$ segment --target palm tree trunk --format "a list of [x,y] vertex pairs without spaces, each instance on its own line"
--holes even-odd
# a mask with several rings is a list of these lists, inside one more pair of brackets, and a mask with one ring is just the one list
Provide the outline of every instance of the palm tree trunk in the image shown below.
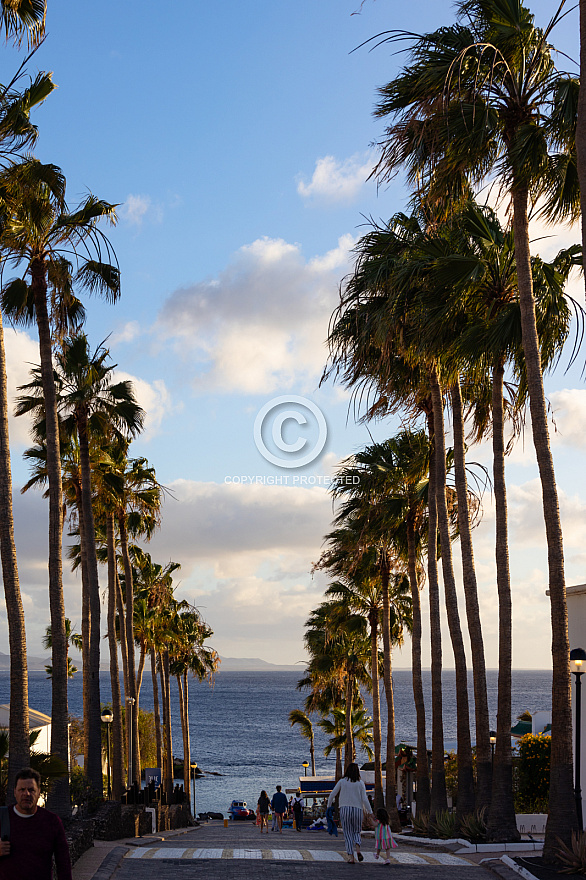
[[174,768],[172,744],[171,710],[170,689],[170,665],[169,652],[166,648],[163,653],[163,667],[165,682],[166,719],[165,730],[165,745],[167,756],[167,791],[168,797],[171,797],[173,789],[174,773]]
[[432,778],[430,818],[434,818],[437,813],[447,809],[447,795],[444,760],[443,711],[442,688],[442,657],[441,624],[437,559],[437,521],[435,449],[434,413],[428,413],[427,417],[429,434],[431,443],[428,494],[428,567],[431,653],[432,724]]
[[133,738],[134,746],[132,750],[133,762],[133,767],[129,769],[128,783],[129,787],[135,780],[139,782],[141,777],[140,768],[140,757],[138,745],[139,740],[138,729],[138,705],[136,689],[135,657],[134,652],[133,607],[133,584],[132,573],[128,549],[128,541],[125,512],[121,511],[119,515],[119,529],[120,545],[123,562],[125,579],[126,599],[125,606],[128,680],[126,698],[134,701],[134,710],[131,714],[132,720],[132,729],[128,724],[128,732]]
[[185,720],[184,721],[184,789],[189,800],[190,798],[191,764],[190,744],[189,721],[189,699],[188,680],[187,669],[183,674],[184,708],[183,706]]
[[140,693],[144,671],[145,664],[146,658],[146,647],[145,643],[141,639],[141,644],[139,662],[137,673],[136,686],[137,696],[137,700],[140,696]]
[[128,678],[128,658],[126,634],[126,623],[124,603],[122,593],[120,582],[118,575],[118,570],[116,567],[116,601],[119,624],[119,634],[123,671],[123,676],[125,695],[129,695]]
[[467,667],[458,608],[452,556],[446,494],[446,460],[443,409],[443,398],[435,366],[432,371],[432,394],[434,414],[436,461],[436,493],[445,601],[448,625],[454,655],[456,688],[458,788],[457,805],[458,817],[473,812],[475,803],[473,770],[469,717],[469,705],[467,683]]
[[388,556],[385,552],[381,566],[381,577],[383,608],[382,630],[383,638],[383,676],[387,708],[386,774],[385,791],[385,802],[392,830],[398,833],[402,830],[396,802],[395,737],[395,720],[394,697],[392,674],[392,649],[390,619],[390,607],[389,586],[390,568]]
[[489,728],[489,716],[486,681],[486,668],[482,629],[479,609],[477,583],[471,534],[465,459],[465,448],[464,425],[460,384],[457,379],[451,390],[451,398],[453,418],[455,483],[457,495],[459,532],[463,573],[463,583],[465,598],[467,623],[470,640],[473,674],[476,736],[476,759],[477,781],[476,806],[479,810],[489,806],[491,796],[492,774],[492,759]]
[[89,734],[91,713],[90,706],[92,695],[89,681],[90,673],[90,665],[89,654],[91,631],[91,612],[89,598],[87,567],[87,554],[83,514],[83,503],[81,485],[77,479],[75,483],[76,504],[78,515],[78,525],[80,541],[81,572],[82,586],[82,618],[81,623],[82,645],[83,710],[84,769],[86,773],[89,763]]
[[[427,751],[425,705],[424,699],[421,662],[421,642],[422,636],[421,609],[416,559],[415,536],[415,529],[412,511],[407,520],[408,564],[412,604],[412,683],[416,715],[417,737],[416,795],[416,808],[418,813],[429,814],[431,805],[429,770]],[[387,779],[389,764],[387,747]]]
[[162,786],[164,791],[168,791],[168,778],[169,774],[168,763],[167,742],[166,738],[167,722],[167,713],[168,709],[167,692],[162,650],[159,654],[159,671],[161,687],[162,717],[163,730],[162,743],[163,741],[162,760]]
[[341,749],[337,748],[335,751],[336,757],[335,779],[336,783],[343,775],[342,762],[342,756]]
[[380,695],[380,690],[378,666],[378,609],[373,609],[369,614],[370,637],[371,643],[371,668],[373,715],[374,774],[374,807],[375,811],[384,806],[384,801],[382,781],[381,740]]
[[117,578],[115,548],[114,518],[112,514],[108,514],[107,519],[108,586],[108,636],[113,719],[112,724],[112,756],[111,760],[112,784],[112,796],[114,800],[119,800],[123,792],[124,763],[122,725],[122,707],[118,659],[118,652],[115,628],[116,594],[116,582]]
[[[67,766],[69,760],[67,639],[66,635],[62,572],[62,482],[56,392],[54,381],[50,324],[47,308],[47,291],[46,268],[42,257],[31,260],[31,286],[34,298],[38,335],[46,424],[47,470],[49,488],[49,598],[52,640],[52,705],[51,752],[59,757]],[[67,774],[53,784],[48,797],[48,807],[62,818],[70,817],[69,778]]]
[[344,771],[346,771],[350,763],[354,762],[354,747],[352,725],[353,694],[354,688],[353,676],[347,673],[346,690],[346,702],[345,731],[344,766]]
[[532,432],[541,483],[548,556],[549,589],[552,629],[552,720],[549,811],[544,844],[543,857],[546,861],[555,861],[558,837],[569,845],[572,831],[577,829],[577,818],[573,788],[572,730],[568,624],[564,567],[563,541],[556,484],[547,423],[547,414],[535,315],[527,212],[528,194],[526,187],[516,186],[512,191],[514,212],[513,229],[521,316],[522,340],[530,404]]
[[513,782],[511,740],[510,736],[512,683],[512,605],[509,566],[505,464],[503,391],[504,383],[504,363],[502,359],[494,364],[492,394],[493,438],[493,473],[496,516],[496,552],[497,586],[499,601],[499,663],[498,686],[497,737],[493,774],[492,799],[488,820],[488,840],[493,841],[510,841],[521,840],[516,823],[513,794]]
[[315,743],[314,738],[313,729],[312,729],[310,741],[310,754],[312,769],[312,774],[315,778],[316,774],[315,753]]
[[79,444],[82,491],[82,508],[84,539],[86,547],[87,569],[87,578],[90,612],[89,686],[91,695],[88,710],[90,728],[88,732],[88,762],[86,773],[96,793],[103,795],[101,730],[101,709],[99,676],[100,666],[100,596],[93,510],[87,416],[86,408],[79,408],[76,414]]
[[2,317],[0,312],[0,509],[2,513],[0,520],[0,552],[9,636],[10,660],[10,703],[8,772],[6,793],[8,803],[13,802],[14,778],[17,771],[30,763],[28,704],[28,682],[25,621],[20,588],[14,534],[11,467],[9,441],[7,379]]
[[161,724],[158,689],[156,670],[156,654],[153,647],[150,651],[152,684],[153,688],[153,697],[155,724],[156,744],[157,766],[162,769],[162,747]]

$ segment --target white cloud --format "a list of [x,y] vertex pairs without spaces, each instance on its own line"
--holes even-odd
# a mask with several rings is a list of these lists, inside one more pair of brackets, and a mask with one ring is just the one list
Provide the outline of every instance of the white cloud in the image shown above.
[[586,446],[586,389],[563,389],[549,393],[549,399],[551,404],[555,426],[555,431],[551,431],[552,444],[569,446],[584,450]]
[[135,340],[140,335],[141,331],[140,324],[136,321],[129,321],[111,333],[106,342],[107,346],[112,347],[122,343],[129,343]]
[[318,159],[310,182],[308,183],[302,178],[298,178],[297,191],[303,198],[335,203],[352,201],[357,195],[366,182],[374,166],[374,159],[368,156],[356,154],[345,160],[339,160],[330,155]]
[[177,352],[188,356],[193,370],[193,382],[196,389],[230,392],[264,393],[301,384],[306,390],[315,388],[326,358],[325,344],[330,316],[338,300],[339,279],[350,269],[349,253],[354,243],[352,236],[345,234],[331,251],[305,262],[298,245],[278,239],[263,238],[241,248],[217,278],[175,291],[166,301],[160,314],[157,335],[178,338]]
[[30,420],[26,415],[17,418],[13,416],[15,401],[20,392],[16,391],[18,387],[29,382],[31,378],[30,373],[31,367],[40,364],[40,358],[38,342],[22,330],[16,330],[6,326],[4,330],[9,408],[9,429],[11,448],[13,450],[18,447],[31,446],[31,441],[29,435]]
[[130,224],[135,226],[140,227],[146,214],[152,209],[152,202],[150,197],[146,195],[134,194],[129,194],[118,212],[121,218]]
[[165,383],[162,379],[155,379],[151,383],[123,371],[115,370],[115,377],[116,381],[130,380],[138,403],[146,412],[144,427],[141,437],[145,440],[151,439],[159,430],[164,418],[176,409]]

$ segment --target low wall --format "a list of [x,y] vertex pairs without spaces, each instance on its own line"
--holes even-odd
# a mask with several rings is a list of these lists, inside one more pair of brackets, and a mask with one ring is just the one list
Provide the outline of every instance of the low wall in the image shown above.
[[73,864],[89,849],[93,847],[94,833],[94,823],[93,819],[83,819],[77,820],[73,819],[65,824],[65,833],[69,848],[71,863]]
[[[144,806],[124,805],[117,802],[106,802],[99,810],[94,818],[94,838],[101,840],[117,840],[125,838],[138,837],[152,833],[152,813],[147,811]],[[188,805],[182,805],[156,806],[157,831],[167,831],[195,825]]]

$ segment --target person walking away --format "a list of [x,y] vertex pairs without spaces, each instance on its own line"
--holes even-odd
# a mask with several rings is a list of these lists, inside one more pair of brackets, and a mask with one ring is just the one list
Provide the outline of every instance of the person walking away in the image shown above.
[[276,817],[277,830],[282,834],[283,820],[284,814],[286,813],[288,804],[286,796],[282,791],[281,785],[276,785],[276,791],[271,801],[271,805],[273,812],[273,831]]
[[375,859],[379,859],[381,850],[385,850],[385,858],[384,865],[390,865],[390,850],[397,847],[391,831],[389,815],[386,809],[379,808],[376,815],[377,821],[375,829]]
[[303,819],[304,800],[301,796],[301,792],[299,788],[293,801],[293,811],[295,822],[297,832],[301,832]]
[[356,850],[358,861],[363,861],[363,856],[360,849],[361,845],[361,835],[364,812],[375,820],[367,795],[365,785],[360,776],[360,771],[357,763],[350,763],[345,774],[334,787],[328,798],[328,807],[332,806],[336,797],[339,796],[339,810],[341,824],[344,836],[346,851],[349,857],[348,862],[355,863],[354,852]]
[[263,834],[263,828],[265,828],[267,834],[269,833],[268,826],[268,817],[270,806],[270,800],[265,790],[262,790],[258,802],[258,806],[260,818],[260,833]]
[[7,808],[10,826],[9,840],[0,840],[0,880],[52,880],[53,857],[55,860],[57,880],[72,880],[72,874],[69,850],[63,826],[59,817],[45,808],[38,806],[41,777],[37,771],[29,767],[16,772],[14,794],[16,802],[14,806]]

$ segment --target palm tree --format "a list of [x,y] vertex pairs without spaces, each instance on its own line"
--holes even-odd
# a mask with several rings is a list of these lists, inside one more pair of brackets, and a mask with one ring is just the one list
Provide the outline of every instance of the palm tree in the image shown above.
[[[62,427],[67,436],[75,435],[79,450],[79,461],[81,478],[80,533],[82,540],[82,553],[85,557],[90,625],[90,637],[86,683],[88,688],[88,761],[86,773],[96,791],[101,793],[103,786],[101,760],[102,755],[100,718],[101,708],[99,684],[100,649],[100,603],[90,455],[90,441],[92,437],[117,437],[124,440],[138,432],[143,424],[143,411],[137,404],[129,381],[114,383],[110,380],[113,367],[106,364],[110,353],[101,347],[92,355],[86,335],[80,335],[64,340],[57,356],[54,377],[57,410],[62,418]],[[18,398],[16,410],[17,415],[32,412],[46,424],[44,391],[41,371],[37,369],[33,374],[33,382],[18,389],[29,393]]]
[[[94,245],[98,259],[80,258],[74,281],[90,291],[103,293],[113,301],[119,296],[119,274],[116,267],[101,260],[100,243],[106,242],[96,225],[101,218],[115,220],[114,207],[89,195],[76,212],[68,212],[65,200],[65,179],[58,168],[29,159],[3,171],[0,177],[0,190],[5,216],[3,242],[15,266],[23,269],[23,274],[6,285],[2,293],[2,307],[16,320],[29,321],[35,318],[38,331],[46,425],[47,463],[49,486],[49,597],[53,638],[52,717],[52,752],[66,762],[68,758],[67,666],[62,575],[62,520],[61,499],[62,493],[56,392],[53,373],[51,321],[48,309],[48,291],[52,290],[53,316],[59,323],[64,318],[66,324],[78,323],[84,310],[72,291],[70,266],[62,251],[80,252]],[[67,777],[52,789],[51,802],[58,813],[66,816],[70,811]]]
[[309,740],[312,771],[312,776],[316,776],[315,751],[313,725],[308,715],[301,710],[296,709],[289,712],[289,721],[292,726],[298,725],[301,735],[305,738]]
[[[10,748],[8,767],[7,790],[11,799],[15,772],[29,763],[30,752],[28,726],[28,684],[25,623],[20,588],[14,536],[12,497],[12,484],[8,424],[8,404],[2,314],[0,310],[0,508],[3,512],[0,523],[0,555],[9,635],[11,707],[9,724]],[[33,144],[37,134],[35,126],[30,122],[30,109],[47,97],[54,88],[50,75],[40,74],[22,94],[16,93],[12,87],[18,78],[18,74],[8,87],[0,87],[2,98],[0,113],[0,154],[3,160],[9,160],[23,149]],[[7,38],[13,37],[17,43],[25,36],[35,45],[44,33],[44,2],[21,0],[21,3],[5,2],[0,3],[0,23]],[[1,245],[0,257],[4,260],[4,249]]]
[[460,197],[494,170],[501,185],[508,188],[513,209],[513,231],[522,334],[533,438],[541,482],[548,553],[549,588],[552,626],[552,744],[549,811],[544,858],[555,859],[556,836],[568,843],[577,823],[572,788],[571,698],[563,546],[556,482],[550,445],[536,318],[530,250],[528,203],[544,193],[550,217],[576,216],[579,196],[570,175],[574,135],[576,82],[556,71],[548,38],[560,15],[561,7],[544,30],[537,27],[529,10],[520,1],[504,5],[496,0],[460,0],[458,24],[415,39],[408,67],[382,90],[376,114],[395,118],[384,136],[378,174],[381,180],[406,163],[410,176],[424,181],[427,199]]
[[[65,622],[66,634],[68,649],[71,644],[81,652],[83,646],[81,634],[72,631],[72,627],[70,619],[66,618]],[[42,645],[45,650],[50,650],[52,646],[52,640],[51,627],[49,624],[45,630],[45,634],[42,640]],[[68,678],[72,678],[74,674],[78,671],[68,653]],[[46,665],[45,669],[47,673],[47,678],[52,678],[52,665]]]
[[[325,757],[329,757],[332,751],[338,751],[344,744],[346,737],[346,729],[348,725],[347,715],[345,707],[332,708],[330,713],[331,717],[324,716],[318,721],[318,725],[330,739],[324,750]],[[363,706],[355,706],[352,711],[350,722],[353,740],[358,743],[371,762],[373,760],[374,754],[372,746],[373,742],[373,723]]]

